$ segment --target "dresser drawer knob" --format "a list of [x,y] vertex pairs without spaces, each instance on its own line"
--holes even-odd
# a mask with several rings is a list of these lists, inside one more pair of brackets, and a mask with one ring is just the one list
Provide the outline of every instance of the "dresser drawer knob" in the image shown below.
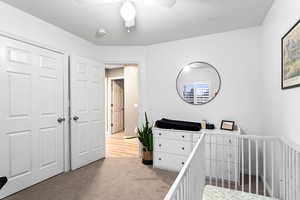
[[186,148],[182,147],[182,151],[183,150]]
[[183,162],[180,164],[184,165],[186,163]]
[[163,145],[161,144],[157,145],[160,147]]
[[160,157],[159,160],[162,160]]
[[182,139],[183,138],[186,136],[182,135]]
[[161,136],[163,134],[160,133],[157,135]]

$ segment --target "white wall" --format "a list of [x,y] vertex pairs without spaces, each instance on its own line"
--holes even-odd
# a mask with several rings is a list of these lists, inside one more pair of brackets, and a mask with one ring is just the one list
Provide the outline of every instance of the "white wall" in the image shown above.
[[138,89],[139,84],[139,80],[138,76],[139,74],[138,70],[138,66],[132,65],[128,65],[124,66],[124,75],[125,81],[124,79],[124,84],[125,102],[124,100],[125,106],[124,104],[125,110],[125,135],[127,136],[131,136],[135,135],[135,131],[136,127],[138,124],[138,103],[139,105],[138,93],[139,87]]
[[[280,90],[280,39],[299,18],[300,1],[296,0],[276,0],[265,20],[261,28],[253,28],[240,30],[154,45],[149,47],[137,46],[96,46],[59,28],[23,12],[0,1],[0,31],[11,33],[62,50],[91,58],[101,60],[107,63],[139,63],[139,80],[141,84],[139,88],[139,102],[140,122],[143,118],[143,111],[150,110],[149,116],[154,120],[161,117],[166,117],[198,121],[202,119],[208,120],[218,125],[221,119],[235,119],[250,134],[259,134],[263,129],[263,134],[272,135],[283,135],[300,142],[299,129],[297,123],[300,115],[299,96],[299,88]],[[191,106],[181,101],[176,93],[175,82],[177,74],[181,66],[195,60],[206,61],[212,64],[219,70],[222,80],[220,95],[212,102],[203,106]],[[257,95],[257,91],[261,91],[262,96]],[[260,130],[260,121],[264,124]],[[259,54],[262,48],[262,55]],[[261,97],[261,104],[258,102]],[[261,36],[261,41],[257,40]]]
[[300,130],[299,126],[300,118],[300,87],[286,90],[281,90],[281,38],[300,18],[300,0],[275,0],[273,5],[268,14],[262,26],[262,34],[261,43],[262,45],[261,70],[263,85],[263,93],[262,110],[263,116],[262,120],[263,124],[262,130],[265,135],[273,135],[284,136],[297,143],[300,144]]
[[92,44],[82,39],[59,28],[46,22],[41,20],[0,1],[0,11],[1,15],[0,20],[0,31],[4,32],[25,38],[25,39],[34,41],[42,44],[47,45],[53,48],[63,50],[69,53],[96,59],[95,46]]
[[[235,120],[247,134],[260,134],[261,129],[260,124],[261,120],[259,107],[260,103],[260,64],[259,60],[260,50],[259,44],[260,28],[250,28],[246,29],[182,40],[154,45],[148,48],[146,76],[147,100],[148,104],[149,116],[154,120],[163,117],[186,120],[199,121],[205,119],[219,126],[222,119]],[[211,102],[205,105],[195,106],[183,102],[177,94],[176,89],[176,80],[177,74],[183,66],[194,61],[204,61],[209,63],[216,67],[220,74],[222,81],[221,89],[219,95]]]

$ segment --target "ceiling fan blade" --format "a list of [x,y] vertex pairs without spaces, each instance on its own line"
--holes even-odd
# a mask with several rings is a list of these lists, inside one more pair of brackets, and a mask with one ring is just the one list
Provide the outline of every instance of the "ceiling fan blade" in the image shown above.
[[176,4],[176,0],[149,0],[145,1],[146,2],[150,1],[148,2],[150,3],[152,2],[154,4],[166,7],[172,7]]
[[89,4],[98,5],[107,4],[118,3],[123,0],[75,0],[78,2],[82,4]]
[[176,0],[132,0],[135,2],[142,3],[146,5],[151,5],[167,7],[172,7],[176,4]]

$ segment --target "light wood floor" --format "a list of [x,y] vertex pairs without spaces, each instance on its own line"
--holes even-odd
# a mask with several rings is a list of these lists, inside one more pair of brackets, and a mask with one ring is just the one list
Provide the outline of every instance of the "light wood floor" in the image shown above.
[[124,134],[124,132],[121,132],[114,134],[110,137],[106,138],[106,157],[115,157],[113,158],[120,157],[138,157],[139,155],[139,148],[138,139],[125,139],[123,138]]

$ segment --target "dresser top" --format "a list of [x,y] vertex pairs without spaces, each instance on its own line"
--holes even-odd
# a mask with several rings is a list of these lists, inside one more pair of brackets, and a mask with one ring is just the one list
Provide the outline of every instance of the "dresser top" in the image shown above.
[[162,129],[157,127],[153,127],[154,132],[156,130],[161,130],[174,132],[178,133],[176,132],[181,132],[181,133],[183,132],[193,134],[204,134],[202,133],[211,134],[209,133],[218,134],[229,134],[240,135],[241,133],[240,127],[238,125],[235,130],[231,131],[218,129],[202,129],[199,131],[191,131],[185,130],[169,129]]

